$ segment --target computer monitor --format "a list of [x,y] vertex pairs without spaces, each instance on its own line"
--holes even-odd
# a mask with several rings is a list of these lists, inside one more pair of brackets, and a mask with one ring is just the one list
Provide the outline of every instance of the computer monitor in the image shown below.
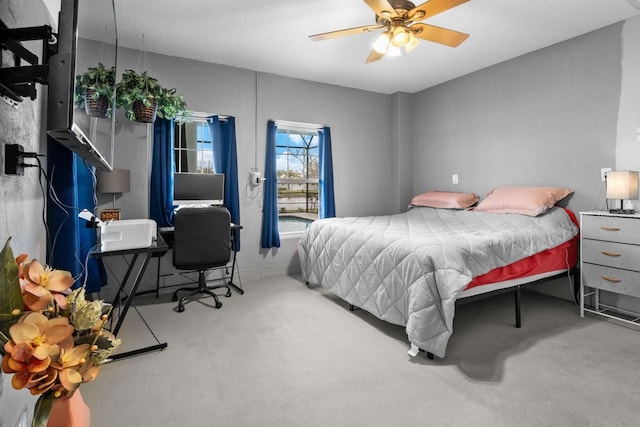
[[224,195],[224,174],[198,173],[174,173],[174,205],[184,206],[185,205],[223,205]]

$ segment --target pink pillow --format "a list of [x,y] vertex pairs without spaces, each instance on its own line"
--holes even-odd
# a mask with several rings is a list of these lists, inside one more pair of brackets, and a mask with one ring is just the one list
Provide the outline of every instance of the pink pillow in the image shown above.
[[560,200],[574,192],[570,189],[555,187],[498,187],[488,193],[486,198],[481,201],[476,210],[480,211],[498,213],[507,213],[520,214],[532,216],[537,216],[545,212],[552,207]]
[[423,206],[435,208],[464,209],[474,205],[479,200],[479,196],[474,193],[446,192],[440,191],[429,191],[416,196],[412,199],[411,204],[415,206]]

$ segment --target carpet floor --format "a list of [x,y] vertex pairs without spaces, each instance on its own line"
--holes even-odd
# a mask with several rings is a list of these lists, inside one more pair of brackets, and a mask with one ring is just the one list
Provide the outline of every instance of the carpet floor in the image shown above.
[[529,291],[522,291],[522,329],[514,328],[513,295],[503,294],[457,306],[454,330],[444,359],[428,360],[423,352],[413,359],[405,353],[409,347],[404,328],[381,321],[361,310],[350,312],[347,305],[318,286],[306,287],[299,277],[281,276],[243,283],[245,295],[221,296],[222,309],[213,309],[210,298],[188,303],[184,312],[177,313],[170,294],[135,298],[136,310],[130,310],[120,334],[123,351],[155,343],[136,309],[167,348],[107,363],[96,380],[80,388],[91,411],[93,427],[112,426],[333,426],[637,426],[640,419],[640,331],[599,318],[578,316],[578,307],[571,302]]

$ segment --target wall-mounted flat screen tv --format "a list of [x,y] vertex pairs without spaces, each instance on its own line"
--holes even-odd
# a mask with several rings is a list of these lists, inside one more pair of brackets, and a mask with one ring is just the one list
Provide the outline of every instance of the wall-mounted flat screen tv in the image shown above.
[[[117,66],[117,30],[114,0],[61,0],[58,28],[58,53],[51,58],[49,72],[47,133],[58,142],[75,152],[96,168],[104,170],[112,170],[114,154],[114,138],[115,96],[108,100],[111,111],[105,116],[98,115],[83,105],[78,105],[74,100],[76,76],[85,72],[90,67],[95,67],[101,64],[107,69]],[[115,81],[118,74],[114,73],[113,92],[115,94]]]

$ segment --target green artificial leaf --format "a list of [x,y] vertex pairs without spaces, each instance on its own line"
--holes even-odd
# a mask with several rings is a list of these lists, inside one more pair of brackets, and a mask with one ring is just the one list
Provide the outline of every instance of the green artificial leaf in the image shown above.
[[32,424],[32,427],[46,427],[48,422],[49,417],[52,407],[54,397],[52,392],[48,392],[41,395],[38,399],[35,405],[34,410],[34,416]]
[[19,317],[11,313],[16,309],[22,312],[24,305],[21,292],[18,267],[9,243],[11,239],[10,237],[0,253],[0,330],[7,338],[9,335],[9,328],[18,321]]

